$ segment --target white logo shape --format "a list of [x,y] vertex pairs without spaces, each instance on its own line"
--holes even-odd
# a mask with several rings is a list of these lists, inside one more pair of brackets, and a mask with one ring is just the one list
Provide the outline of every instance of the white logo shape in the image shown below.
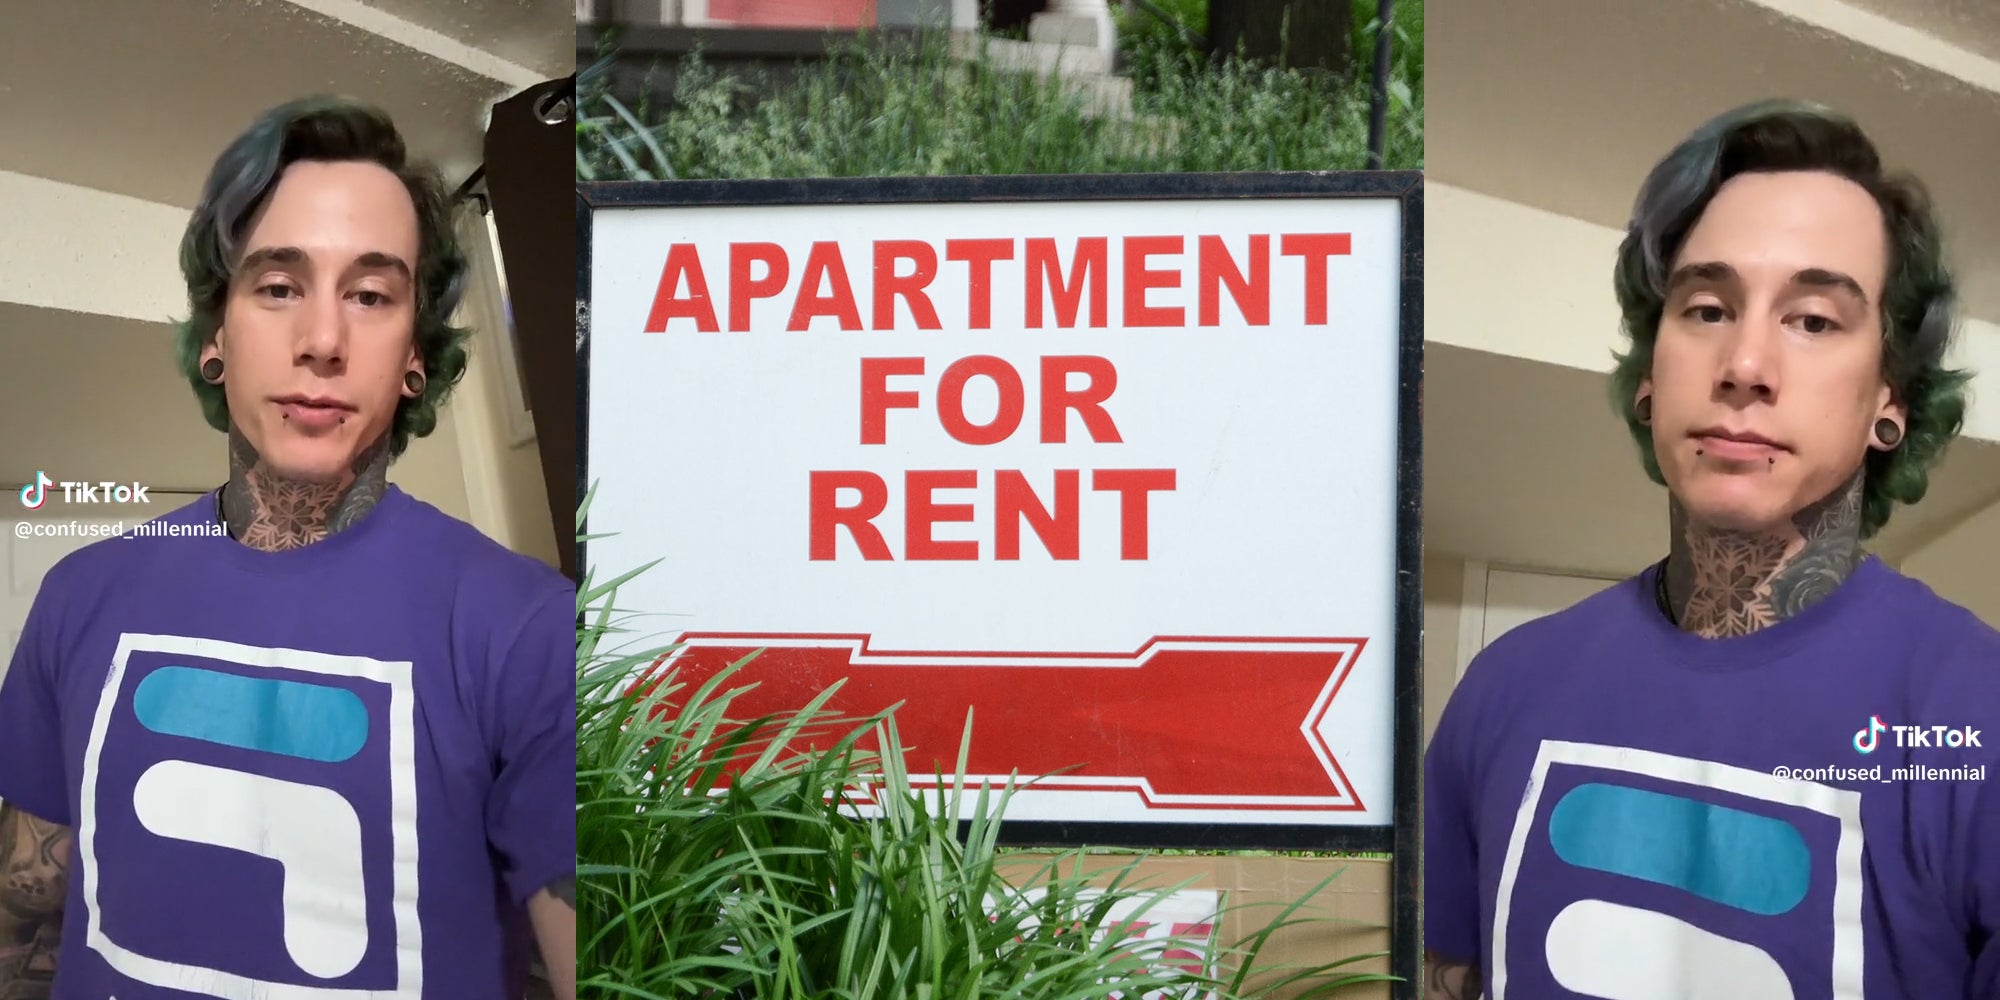
[[224,847],[275,860],[283,867],[283,934],[289,954],[302,970],[320,978],[335,978],[353,971],[366,954],[368,939],[359,815],[341,795],[329,789],[178,760],[165,760],[150,766],[135,783],[133,799],[137,817],[148,830],[162,837]]
[[1794,996],[1786,974],[1773,956],[1753,945],[1718,935],[1670,915],[1587,898],[1571,903],[1553,919],[1545,939],[1545,956],[1551,975],[1563,988],[1585,996],[1613,1000],[1733,1000],[1749,996],[1765,1000],[1791,1000]]

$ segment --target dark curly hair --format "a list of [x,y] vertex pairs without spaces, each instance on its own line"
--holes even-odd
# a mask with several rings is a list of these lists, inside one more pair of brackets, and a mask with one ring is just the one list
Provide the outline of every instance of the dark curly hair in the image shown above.
[[267,200],[286,167],[298,161],[361,161],[380,165],[400,178],[415,207],[420,234],[414,343],[424,365],[427,386],[421,396],[400,401],[390,433],[390,455],[399,457],[413,437],[423,437],[435,429],[438,412],[467,368],[469,330],[449,325],[466,283],[467,263],[456,238],[449,199],[440,174],[429,164],[411,158],[390,117],[375,107],[348,99],[320,96],[288,103],[265,112],[221,153],[210,172],[181,244],[180,264],[188,289],[190,317],[176,326],[175,350],[178,366],[192,387],[208,423],[219,431],[229,429],[228,405],[223,387],[207,383],[199,373],[200,355],[220,328],[229,287],[251,219]]
[[1719,189],[1734,176],[1754,172],[1825,171],[1856,183],[1873,197],[1885,220],[1889,264],[1880,308],[1883,337],[1882,375],[1909,415],[1901,446],[1885,452],[1871,449],[1866,457],[1861,534],[1870,538],[1888,521],[1893,503],[1915,504],[1927,492],[1929,472],[1962,426],[1970,371],[1947,369],[1942,362],[1954,327],[1957,291],[1943,255],[1941,229],[1924,186],[1912,176],[1885,173],[1875,146],[1853,120],[1821,105],[1776,99],[1739,108],[1704,123],[1654,167],[1641,188],[1617,260],[1614,282],[1630,351],[1617,355],[1611,383],[1612,405],[1627,423],[1649,477],[1665,486],[1649,430],[1632,410],[1640,382],[1650,373],[1670,267],[1681,245]]

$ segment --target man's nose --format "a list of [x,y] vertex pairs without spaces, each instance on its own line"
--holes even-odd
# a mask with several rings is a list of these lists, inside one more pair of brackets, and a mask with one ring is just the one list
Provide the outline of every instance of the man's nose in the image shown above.
[[1734,325],[1731,334],[1724,342],[1716,379],[1716,392],[1732,402],[1767,400],[1775,396],[1779,383],[1780,354],[1783,331],[1776,319],[1751,319]]
[[318,296],[309,309],[301,310],[299,327],[296,332],[298,360],[325,363],[343,362],[348,334],[346,313],[338,296]]

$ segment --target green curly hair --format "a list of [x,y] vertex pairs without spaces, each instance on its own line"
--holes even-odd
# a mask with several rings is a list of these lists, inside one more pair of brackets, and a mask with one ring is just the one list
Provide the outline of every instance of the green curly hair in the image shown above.
[[1650,374],[1655,340],[1664,309],[1669,271],[1682,243],[1722,185],[1737,175],[1756,172],[1824,171],[1852,181],[1869,192],[1884,216],[1890,263],[1880,306],[1883,335],[1882,376],[1909,415],[1902,444],[1888,452],[1870,449],[1866,457],[1860,535],[1871,538],[1887,522],[1895,503],[1914,504],[1925,495],[1931,470],[1962,426],[1970,371],[1945,368],[1943,360],[1954,326],[1957,290],[1943,255],[1941,229],[1924,186],[1912,176],[1885,173],[1875,146],[1853,120],[1824,106],[1776,99],[1739,108],[1704,123],[1655,167],[1641,188],[1617,260],[1614,283],[1629,351],[1614,354],[1616,365],[1610,383],[1612,405],[1626,422],[1650,479],[1665,486],[1649,428],[1638,419],[1632,404],[1642,381]]
[[400,456],[412,438],[424,437],[435,429],[439,411],[467,369],[469,330],[449,324],[466,285],[467,263],[455,236],[450,199],[435,167],[409,157],[403,140],[388,116],[373,106],[344,98],[319,96],[288,103],[265,112],[225,149],[212,168],[181,242],[180,265],[188,290],[190,317],[176,325],[176,363],[192,388],[209,425],[225,432],[231,427],[225,391],[200,377],[200,356],[221,326],[230,282],[243,253],[242,240],[287,166],[298,161],[367,162],[383,166],[401,180],[415,207],[420,232],[414,341],[427,377],[423,394],[400,402],[390,432],[390,456]]

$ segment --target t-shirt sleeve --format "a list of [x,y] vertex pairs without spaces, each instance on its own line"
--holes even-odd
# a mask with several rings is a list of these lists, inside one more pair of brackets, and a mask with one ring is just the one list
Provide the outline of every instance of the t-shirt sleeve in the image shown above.
[[1931,787],[1948,789],[1960,795],[1951,843],[1955,870],[1966,875],[1953,881],[1965,887],[1972,961],[1966,994],[1968,1000],[2000,1000],[2000,635],[1981,627],[1968,652],[1959,655],[1961,681],[1956,692],[1948,692],[1927,715],[1980,731],[1972,737],[1979,745],[1950,752],[1954,758],[1940,763],[1981,769],[1982,780],[1933,783]]
[[72,825],[62,752],[58,687],[61,645],[57,619],[58,588],[53,570],[46,578],[33,603],[0,688],[0,800],[45,822]]
[[495,681],[497,772],[487,800],[486,817],[489,841],[502,860],[502,875],[514,901],[522,904],[546,886],[575,873],[575,703],[574,592],[560,589],[551,592],[535,605],[514,641],[505,650]]
[[2000,650],[2000,635],[1967,614],[1935,632],[1958,638],[1949,649],[1932,650],[1925,666],[1934,684],[1914,701],[1911,712],[1920,725],[1941,724],[1965,727],[1973,731],[1963,746],[1910,750],[1912,763],[1935,767],[1979,769],[1981,778],[1915,781],[1906,788],[1912,817],[1910,851],[1943,894],[1963,930],[1970,962],[1964,995],[1968,1000],[2000,1000],[2000,776]]
[[1467,735],[1464,730],[1476,713],[1468,703],[1471,692],[1462,684],[1443,712],[1424,759],[1424,860],[1424,949],[1453,960],[1474,961],[1481,957],[1479,934],[1479,890],[1470,762],[1464,751]]
[[[1972,973],[1967,992],[1968,1000],[2000,1000],[2000,783],[1989,773],[1972,795],[1972,827],[1965,838],[1977,869],[1974,879],[1973,935]],[[1988,770],[1996,766],[1989,757]],[[2000,662],[1993,668],[2000,671]]]

